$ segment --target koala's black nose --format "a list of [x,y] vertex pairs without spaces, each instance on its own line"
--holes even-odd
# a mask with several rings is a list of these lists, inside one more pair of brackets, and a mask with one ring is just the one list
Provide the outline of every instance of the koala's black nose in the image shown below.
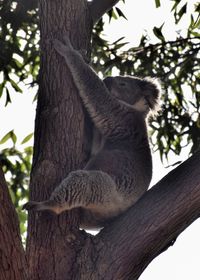
[[113,81],[113,77],[106,77],[103,81],[108,89],[111,90],[112,85]]

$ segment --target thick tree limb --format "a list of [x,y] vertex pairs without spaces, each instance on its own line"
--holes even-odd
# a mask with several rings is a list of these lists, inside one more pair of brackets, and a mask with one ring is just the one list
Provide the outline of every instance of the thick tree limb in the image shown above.
[[8,192],[8,190],[3,174],[1,167],[0,169],[0,279],[10,280],[14,280],[18,279],[23,280],[27,279],[26,274],[25,256],[22,245],[20,236],[18,218]]
[[93,0],[90,4],[91,14],[94,25],[103,15],[105,13],[113,7],[119,0]]
[[[127,212],[106,228],[103,229],[96,237],[92,238],[93,248],[91,249],[91,245],[86,247],[83,253],[85,256],[91,254],[92,264],[99,268],[97,276],[97,269],[91,273],[89,269],[82,273],[82,279],[115,279],[119,280],[138,279],[141,274],[150,262],[171,244],[181,232],[200,216],[200,153],[197,153],[166,176],[156,185],[150,190]],[[88,268],[91,266],[88,263]],[[94,255],[96,257],[94,262]],[[85,276],[90,278],[84,278]]]

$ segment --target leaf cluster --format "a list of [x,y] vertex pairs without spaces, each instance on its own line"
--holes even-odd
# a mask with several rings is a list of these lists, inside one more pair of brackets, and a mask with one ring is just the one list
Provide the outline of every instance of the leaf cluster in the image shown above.
[[19,83],[22,81],[25,82],[28,77],[32,76],[31,83],[34,83],[37,77],[39,68],[39,47],[38,43],[39,37],[38,24],[37,1],[29,0],[5,0],[0,2],[0,77],[2,81],[0,85],[0,98],[4,93],[6,96],[6,106],[11,100],[11,92],[18,92],[22,93]]
[[[0,145],[5,145],[5,143],[10,141],[12,144],[12,146],[8,148],[4,148],[0,153],[0,162],[3,168],[3,171],[6,176],[7,183],[9,188],[9,190],[13,203],[17,210],[20,220],[20,226],[22,235],[26,231],[26,227],[25,223],[27,219],[27,213],[23,211],[22,213],[20,206],[27,201],[28,197],[28,190],[29,182],[31,167],[33,148],[32,146],[27,146],[20,151],[17,147],[16,149],[17,137],[12,129],[11,131],[6,134],[0,141]],[[33,134],[31,133],[22,140],[21,145],[25,145],[32,138]]]

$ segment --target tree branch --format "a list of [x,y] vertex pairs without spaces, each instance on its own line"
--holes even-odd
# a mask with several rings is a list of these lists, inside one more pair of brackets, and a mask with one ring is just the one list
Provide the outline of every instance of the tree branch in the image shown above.
[[[93,246],[91,252],[91,256],[97,255],[95,267],[102,268],[100,271],[102,273],[100,278],[97,277],[95,270],[89,279],[117,279],[119,280],[138,279],[141,274],[150,262],[157,256],[169,247],[181,232],[186,228],[196,219],[200,216],[200,151],[167,175],[156,185],[151,189],[128,211],[114,222],[104,229],[96,236],[92,238]],[[88,246],[86,246],[88,260]]]
[[18,279],[23,280],[27,279],[26,270],[25,256],[21,241],[19,229],[19,225],[17,215],[13,206],[3,174],[1,167],[0,168],[0,253],[1,257],[0,266],[0,279],[5,279],[14,280]]
[[102,17],[104,13],[105,13],[113,7],[119,0],[94,0],[90,3],[90,7],[92,19],[94,24]]

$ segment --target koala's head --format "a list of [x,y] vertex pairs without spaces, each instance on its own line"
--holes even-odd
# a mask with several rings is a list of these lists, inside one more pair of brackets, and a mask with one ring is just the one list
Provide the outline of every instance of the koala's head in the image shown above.
[[143,112],[147,114],[150,110],[155,111],[158,106],[160,91],[159,85],[155,80],[148,78],[143,79],[135,77],[129,76],[118,76],[114,77],[108,77],[103,80],[106,86],[113,96],[114,95],[120,102],[130,105],[135,109],[139,111]]

